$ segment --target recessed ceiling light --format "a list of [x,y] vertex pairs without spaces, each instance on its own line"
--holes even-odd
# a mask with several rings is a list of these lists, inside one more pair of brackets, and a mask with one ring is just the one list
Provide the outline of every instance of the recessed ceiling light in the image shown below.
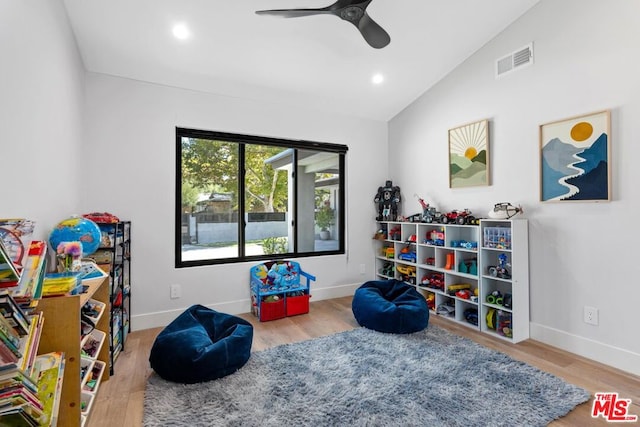
[[384,76],[382,74],[378,73],[376,74],[374,74],[372,78],[372,83],[376,85],[382,84],[384,80]]
[[190,32],[186,25],[182,24],[176,24],[173,28],[172,30],[173,34],[177,39],[184,40],[190,37]]

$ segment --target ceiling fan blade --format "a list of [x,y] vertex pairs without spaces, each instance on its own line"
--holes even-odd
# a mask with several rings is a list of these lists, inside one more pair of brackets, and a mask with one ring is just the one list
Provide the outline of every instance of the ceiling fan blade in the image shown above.
[[321,14],[327,14],[332,13],[326,8],[322,8],[318,9],[292,9],[270,10],[262,10],[254,12],[259,15],[268,15],[281,17],[286,18],[291,18],[309,16]]
[[388,33],[368,15],[365,11],[357,26],[362,35],[369,45],[378,49],[385,47],[390,43],[390,37]]

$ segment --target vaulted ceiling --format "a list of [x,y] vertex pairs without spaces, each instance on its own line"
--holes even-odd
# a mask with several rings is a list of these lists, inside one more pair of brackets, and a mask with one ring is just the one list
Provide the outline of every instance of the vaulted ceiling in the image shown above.
[[[367,44],[355,26],[332,15],[318,15],[287,19],[255,14],[258,9],[318,8],[330,5],[332,0],[63,0],[86,68],[90,71],[222,95],[325,110],[383,121],[388,121],[540,0],[373,0],[367,8],[368,15],[389,33],[392,42],[382,49],[375,49]],[[186,39],[176,38],[173,33],[175,25],[183,25]],[[371,80],[376,73],[384,77],[383,83],[375,84]]]

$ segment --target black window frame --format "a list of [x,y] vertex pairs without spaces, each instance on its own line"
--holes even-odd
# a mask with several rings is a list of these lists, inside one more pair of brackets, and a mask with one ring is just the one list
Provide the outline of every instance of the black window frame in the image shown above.
[[[176,127],[175,218],[175,268],[182,268],[234,263],[297,258],[316,256],[340,255],[346,253],[346,234],[345,230],[346,218],[346,179],[346,154],[348,150],[348,146],[340,144],[302,140],[295,140],[197,129]],[[238,221],[238,245],[240,253],[237,257],[183,261],[181,256],[182,252],[182,141],[184,137],[191,138],[208,139],[239,143],[239,173],[238,177],[239,189],[238,218],[245,218],[245,190],[244,161],[245,145],[252,144],[283,147],[293,149],[293,171],[297,170],[298,162],[297,150],[312,150],[338,154],[340,171],[338,179],[339,184],[338,201],[340,208],[338,212],[338,249],[333,250],[306,252],[298,252],[297,248],[298,200],[298,179],[294,180],[293,194],[296,199],[294,203],[293,225],[294,251],[282,254],[254,255],[250,256],[244,255],[245,239],[244,229],[246,225],[244,220]]]

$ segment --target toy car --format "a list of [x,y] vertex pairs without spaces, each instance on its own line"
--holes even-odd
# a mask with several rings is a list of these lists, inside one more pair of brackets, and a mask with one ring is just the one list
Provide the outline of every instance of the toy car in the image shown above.
[[429,275],[424,276],[421,282],[422,285],[430,288],[437,289],[443,291],[444,289],[444,273],[432,273]]
[[394,247],[386,247],[388,248],[384,248],[384,254],[386,258],[391,258],[391,259],[395,258],[395,251]]
[[396,271],[400,274],[403,281],[410,283],[415,285],[416,281],[416,268],[413,266],[411,266],[399,264],[396,268]]
[[407,261],[415,263],[417,259],[416,254],[414,251],[410,251],[408,252],[399,254],[398,257],[399,260]]
[[474,308],[469,308],[464,311],[464,316],[467,322],[476,326],[478,325],[478,310]]
[[444,224],[451,223],[456,223],[460,225],[471,224],[471,221],[476,219],[471,214],[471,210],[465,209],[461,211],[454,210],[445,214],[440,218],[440,222]]
[[381,275],[392,278],[394,275],[394,267],[393,263],[389,262],[386,262],[381,269],[380,272]]
[[466,290],[461,290],[456,292],[455,295],[457,297],[463,299],[470,299],[472,295],[471,291],[464,289]]
[[448,285],[447,290],[448,294],[452,296],[456,294],[456,292],[463,290],[469,290],[473,287],[469,284],[465,283],[460,283],[458,284]]
[[439,220],[442,215],[441,213],[437,211],[435,207],[432,207],[421,198],[417,196],[420,204],[423,209],[423,213],[421,215],[421,221],[426,223],[439,222]]
[[392,240],[401,240],[401,231],[400,227],[395,227],[391,229],[389,233],[389,239]]
[[401,274],[404,275],[408,275],[412,273],[415,275],[416,268],[413,266],[406,265],[402,264],[398,264],[397,268],[396,266],[396,271]]

